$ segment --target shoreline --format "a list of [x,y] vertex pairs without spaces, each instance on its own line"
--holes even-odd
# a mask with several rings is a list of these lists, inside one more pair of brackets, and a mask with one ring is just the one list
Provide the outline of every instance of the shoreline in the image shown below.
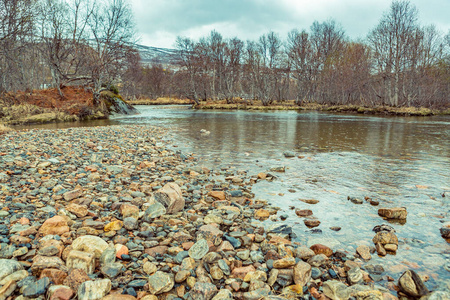
[[153,100],[145,99],[126,102],[132,105],[193,105],[193,109],[216,110],[227,110],[272,111],[282,110],[301,111],[318,111],[355,114],[380,115],[403,116],[425,116],[446,115],[450,115],[450,109],[445,109],[439,110],[420,107],[401,107],[379,106],[370,107],[357,105],[330,105],[314,103],[306,103],[302,105],[297,105],[291,100],[287,101],[283,104],[273,104],[266,106],[259,103],[261,101],[252,101],[256,104],[248,104],[243,102],[228,104],[224,101],[201,101],[199,105],[196,105],[193,100],[185,99],[178,99],[163,98]]
[[[41,279],[27,283],[27,287],[48,278],[65,286],[61,288],[81,296],[93,292],[99,299],[110,293],[109,299],[120,299],[118,294],[127,293],[133,299],[153,300],[170,295],[187,299],[187,292],[194,299],[256,299],[278,295],[279,299],[292,299],[309,296],[319,299],[340,295],[378,299],[398,299],[391,278],[381,267],[367,268],[376,246],[359,246],[356,254],[330,248],[325,245],[314,245],[309,248],[293,242],[292,228],[281,223],[271,228],[258,221],[269,219],[282,220],[277,208],[262,200],[255,199],[251,191],[254,183],[274,179],[271,175],[281,170],[267,168],[267,172],[256,174],[241,173],[235,170],[216,170],[204,168],[191,154],[177,153],[165,137],[168,133],[166,129],[142,125],[115,125],[104,127],[94,127],[48,130],[33,129],[7,133],[0,138],[8,143],[1,143],[0,199],[2,215],[1,223],[7,226],[9,242],[3,242],[0,252],[3,263],[25,276],[20,267],[30,271]],[[308,211],[298,211],[299,219],[314,227],[318,219],[299,217],[304,214],[310,216]],[[389,236],[394,244],[397,237],[386,228],[383,234]],[[412,284],[419,285],[424,294],[422,278]],[[12,295],[18,295],[20,289],[12,289]],[[49,282],[43,291],[50,293]]]

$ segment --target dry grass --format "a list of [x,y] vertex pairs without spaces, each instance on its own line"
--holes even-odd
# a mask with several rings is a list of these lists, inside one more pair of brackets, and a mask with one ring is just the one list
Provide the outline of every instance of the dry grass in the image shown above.
[[246,102],[242,101],[236,102],[238,103],[227,104],[225,100],[215,101],[203,102],[195,108],[202,109],[212,109],[235,110],[256,110],[260,111],[277,110],[313,110],[318,111],[341,112],[347,113],[370,114],[398,115],[403,116],[428,116],[440,114],[450,114],[450,109],[444,110],[432,110],[428,108],[420,107],[398,107],[382,106],[368,107],[357,105],[330,105],[315,103],[305,103],[301,105],[296,105],[294,100],[289,100],[279,104],[273,104],[266,106],[262,105],[262,101],[255,100]]
[[3,124],[0,124],[0,135],[3,134],[4,134],[13,130],[12,128],[8,127]]
[[193,100],[187,99],[183,99],[173,98],[161,97],[163,98],[151,99],[145,99],[131,100],[125,101],[129,104],[134,105],[187,105],[192,104],[195,102]]

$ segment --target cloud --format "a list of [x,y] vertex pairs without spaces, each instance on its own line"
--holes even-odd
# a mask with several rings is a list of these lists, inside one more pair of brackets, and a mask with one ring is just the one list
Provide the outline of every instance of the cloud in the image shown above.
[[[256,40],[259,36],[272,30],[278,33],[284,38],[292,28],[308,29],[315,19],[320,22],[332,18],[341,23],[347,34],[353,38],[364,38],[369,31],[378,23],[384,11],[388,10],[391,0],[245,0],[223,0],[219,1],[207,0],[131,0],[138,30],[142,38],[141,43],[148,45],[160,47],[173,47],[177,35],[190,37],[196,39],[208,35],[211,30],[215,29],[225,37],[232,37],[236,36],[243,40]],[[450,0],[411,0],[418,8],[422,22],[426,24],[435,23],[440,29],[445,31],[450,28],[450,22],[447,15],[450,10]]]

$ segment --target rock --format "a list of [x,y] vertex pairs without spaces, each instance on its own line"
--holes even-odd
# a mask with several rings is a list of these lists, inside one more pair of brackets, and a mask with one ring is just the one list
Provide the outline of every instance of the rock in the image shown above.
[[295,265],[295,258],[293,257],[287,257],[274,261],[273,266],[274,268],[278,269],[282,269],[291,267]]
[[74,214],[78,217],[84,217],[88,214],[88,210],[86,206],[84,205],[80,205],[73,203],[70,204],[66,206],[66,210]]
[[219,280],[223,278],[224,277],[224,273],[223,272],[219,266],[218,266],[215,265],[210,268],[210,273],[211,277],[215,280]]
[[87,276],[86,272],[80,269],[73,269],[69,271],[68,275],[64,281],[63,284],[66,286],[68,286],[74,290],[77,291],[79,286],[84,282],[87,281],[92,280]]
[[323,283],[323,294],[329,298],[333,300],[347,300],[350,296],[350,292],[347,286],[343,283],[339,281],[335,280],[328,280]]
[[356,251],[361,257],[363,259],[366,261],[370,260],[371,259],[370,248],[368,246],[364,245],[361,245],[357,247]]
[[[63,284],[64,281],[67,276],[67,273],[63,271],[56,269],[45,269],[41,272],[40,276],[40,280],[41,279],[45,277],[48,277],[52,283],[58,285]],[[23,277],[24,278],[27,276]]]
[[176,283],[181,283],[185,281],[191,274],[192,273],[188,270],[181,270],[175,274],[175,278],[174,279]]
[[72,244],[72,246],[73,250],[82,251],[92,253],[94,254],[95,258],[100,258],[103,252],[107,247],[108,249],[108,244],[101,238],[96,236],[88,235],[84,235],[86,236],[81,236],[74,240]]
[[211,191],[208,193],[208,197],[209,196],[217,200],[225,200],[226,198],[225,192],[223,191]]
[[301,259],[303,260],[307,260],[315,255],[315,252],[309,248],[305,247],[299,247],[295,249],[295,253],[294,251],[296,257]]
[[363,278],[363,274],[360,268],[358,267],[356,267],[349,270],[348,270],[347,274],[347,278],[350,285],[353,285],[362,282]]
[[0,280],[2,280],[6,277],[18,271],[23,270],[23,267],[18,261],[10,259],[0,259]]
[[429,293],[429,292],[427,288],[420,277],[415,271],[411,270],[406,270],[400,277],[398,281],[399,290],[410,296],[415,297],[420,297],[425,295]]
[[122,255],[127,255],[129,254],[129,250],[125,245],[117,244],[114,246],[116,253],[116,258],[121,259],[122,259]]
[[307,209],[296,209],[295,212],[297,216],[301,217],[305,217],[313,215],[313,212],[311,210]]
[[154,194],[155,200],[160,203],[163,204],[169,214],[173,214],[178,212],[184,209],[185,203],[180,187],[176,183],[170,182],[156,192]]
[[123,222],[119,220],[117,220],[112,222],[111,222],[106,225],[105,224],[104,231],[106,232],[113,231],[117,231],[123,228]]
[[17,286],[16,282],[14,281],[10,281],[6,283],[0,288],[0,299],[6,299],[13,293]]
[[81,189],[74,189],[76,190],[69,191],[63,194],[63,196],[66,201],[70,201],[77,198],[81,196],[83,192]]
[[50,280],[47,276],[29,285],[25,286],[23,290],[22,291],[24,297],[32,297],[34,298],[39,296],[39,295],[44,295],[47,289],[50,284]]
[[384,256],[387,254],[386,251],[381,243],[377,242],[375,245],[377,253],[379,254],[377,255]]
[[78,289],[77,295],[79,300],[94,300],[101,299],[109,293],[111,289],[111,281],[108,279],[98,279],[100,280],[90,281],[86,281],[81,284]]
[[446,239],[450,239],[450,227],[443,227],[441,228],[440,229],[440,233],[442,237]]
[[126,217],[125,219],[124,217],[123,223],[124,227],[128,230],[133,230],[137,228],[138,226],[138,222],[136,218],[132,217]]
[[311,278],[311,265],[302,261],[300,261],[295,265],[294,269],[293,278],[295,284],[297,285],[304,286],[308,283]]
[[162,204],[158,202],[148,206],[148,207],[145,212],[144,219],[146,222],[150,222],[153,220],[151,219],[157,218],[166,214],[166,207]]
[[204,239],[202,239],[198,241],[189,249],[189,256],[194,259],[197,260],[199,260],[203,258],[209,251],[209,247],[207,241]]
[[384,244],[384,249],[387,251],[392,252],[396,252],[398,248],[399,247],[395,244],[386,244],[385,246]]
[[174,277],[169,274],[161,271],[157,271],[152,275],[148,277],[149,289],[150,293],[156,295],[170,291],[173,287],[175,283],[173,278]]
[[153,263],[148,261],[145,264],[144,262],[143,269],[146,274],[150,275],[154,274],[157,270],[157,266]]
[[327,263],[328,262],[328,258],[326,255],[322,254],[317,254],[319,255],[316,255],[307,260],[307,263],[314,267],[319,267]]
[[359,291],[355,293],[351,294],[357,299],[378,300],[388,300],[384,298],[382,292],[377,290],[368,290],[366,291]]
[[271,290],[267,287],[263,287],[265,288],[260,288],[253,290],[252,291],[243,293],[243,295],[242,295],[244,300],[255,300],[264,299],[265,296],[269,296],[268,295],[270,291]]
[[194,299],[203,300],[211,300],[218,292],[217,288],[214,284],[210,283],[196,282],[194,286],[190,292],[190,296]]
[[131,295],[117,294],[111,294],[101,299],[102,300],[136,300],[137,298]]
[[286,151],[283,153],[284,157],[289,158],[295,157],[295,153],[291,151]]
[[73,291],[70,287],[62,285],[53,285],[48,288],[47,297],[48,300],[70,300],[74,296],[74,292]]
[[127,204],[125,203],[120,206],[119,210],[121,214],[124,219],[128,217],[132,217],[136,219],[140,218],[139,217],[139,208],[136,206],[131,204]]
[[0,282],[0,286],[2,286],[9,282],[9,281],[13,281],[17,282],[25,278],[29,275],[27,271],[25,270],[19,270],[3,278]]
[[44,236],[49,235],[62,235],[65,233],[70,231],[69,227],[65,218],[61,216],[54,216],[53,218],[47,219],[39,229],[39,233]]
[[392,244],[398,245],[398,239],[396,235],[392,232],[382,231],[379,232],[378,231],[373,239],[374,244],[380,243],[381,245]]
[[270,212],[264,209],[259,209],[255,212],[254,217],[257,219],[265,219],[270,217]]
[[243,280],[245,278],[246,274],[250,272],[254,272],[255,270],[255,269],[251,264],[250,266],[234,268],[232,271],[231,275],[235,278],[239,278]]
[[64,270],[66,269],[65,264],[62,260],[61,258],[55,256],[51,257],[36,255],[33,259],[33,264],[32,262],[31,268],[32,272],[36,274],[40,274],[41,271],[48,268],[54,268]]
[[392,219],[405,220],[407,217],[407,213],[406,208],[400,207],[402,208],[397,207],[395,208],[382,208],[378,209],[378,215],[384,218],[388,219]]
[[66,264],[69,269],[80,269],[84,270],[87,274],[91,274],[94,272],[95,268],[95,258],[94,254],[86,252],[74,250],[72,250],[69,254],[66,261]]
[[204,221],[205,224],[215,223],[218,224],[222,224],[223,222],[223,221],[222,217],[214,214],[207,214],[209,215],[205,216]]
[[333,254],[333,250],[330,248],[324,245],[320,244],[315,244],[310,247],[310,248],[316,255],[319,254],[323,254],[329,257]]
[[309,219],[304,219],[303,221],[306,226],[310,228],[313,228],[319,226],[321,222],[320,221],[316,219],[312,219],[308,218]]
[[233,300],[233,296],[230,290],[226,289],[222,289],[211,299],[214,300]]
[[207,224],[209,225],[204,225],[199,228],[197,232],[203,235],[206,240],[209,241],[213,242],[217,239],[222,237],[224,233],[216,226],[212,224]]

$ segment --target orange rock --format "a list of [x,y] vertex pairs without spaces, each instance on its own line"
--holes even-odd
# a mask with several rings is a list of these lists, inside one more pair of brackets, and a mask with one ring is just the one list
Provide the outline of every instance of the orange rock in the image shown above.
[[56,269],[44,269],[42,271],[39,279],[42,279],[44,277],[48,277],[54,284],[58,285],[62,285],[64,281],[68,274],[66,272]]
[[239,278],[243,280],[244,279],[246,274],[250,272],[254,272],[256,269],[251,265],[249,266],[236,268],[234,269],[233,270],[231,275],[235,278]]
[[23,217],[19,219],[19,223],[22,225],[26,225],[30,224],[30,220],[27,218]]
[[225,192],[223,191],[210,191],[208,194],[208,196],[210,196],[216,199],[217,200],[225,200],[226,198]]
[[279,236],[274,236],[270,239],[269,243],[272,244],[291,244],[291,241],[288,240]]
[[65,233],[70,231],[69,227],[65,218],[61,216],[54,216],[53,218],[47,219],[39,229],[39,233],[43,235],[43,236],[50,235],[61,235]]
[[324,254],[328,257],[329,257],[333,254],[333,250],[330,248],[324,245],[320,244],[315,244],[310,247],[310,249],[314,251],[316,255],[319,254]]
[[129,253],[128,249],[125,245],[117,244],[115,245],[116,253],[116,257],[119,259],[123,258],[122,257],[122,255],[128,255]]
[[254,216],[255,218],[260,219],[268,218],[270,215],[269,211],[268,211],[264,209],[259,209],[255,212]]

